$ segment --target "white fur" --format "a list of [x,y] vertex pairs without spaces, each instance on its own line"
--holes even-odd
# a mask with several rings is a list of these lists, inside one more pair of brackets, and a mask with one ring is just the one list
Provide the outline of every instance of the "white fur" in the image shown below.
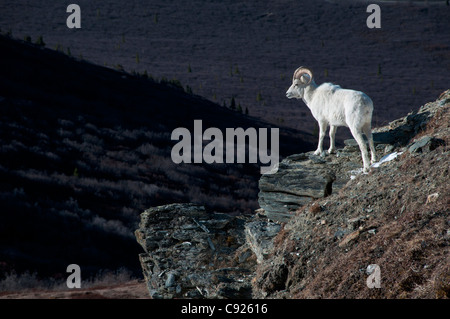
[[311,111],[314,118],[318,121],[319,127],[319,140],[318,147],[314,154],[321,155],[323,151],[323,140],[325,136],[328,125],[330,125],[330,147],[328,151],[331,155],[335,150],[335,134],[338,126],[347,126],[360,147],[365,173],[369,170],[370,165],[367,147],[362,135],[363,133],[367,136],[371,153],[371,163],[377,162],[371,129],[371,123],[373,108],[373,102],[365,93],[348,89],[344,89],[337,85],[330,83],[324,83],[318,86],[313,79],[310,83],[305,85],[309,80],[309,74],[303,74],[302,80],[294,79],[292,84],[286,93],[287,98],[302,99]]

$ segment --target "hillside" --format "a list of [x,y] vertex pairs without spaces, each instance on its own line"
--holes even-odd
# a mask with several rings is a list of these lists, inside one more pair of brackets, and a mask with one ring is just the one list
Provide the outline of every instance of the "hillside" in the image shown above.
[[[378,156],[390,155],[390,160],[373,167],[368,175],[351,169],[351,162],[360,162],[360,152],[352,146],[347,146],[338,152],[339,157],[329,156],[322,165],[334,170],[338,167],[336,175],[347,180],[345,184],[332,191],[331,195],[310,202],[292,212],[292,218],[282,225],[282,229],[273,240],[273,249],[267,254],[267,258],[257,266],[256,274],[253,284],[255,296],[272,298],[450,298],[449,212],[450,202],[449,166],[450,118],[450,90],[446,90],[435,102],[431,102],[382,128],[378,128],[375,134],[386,134],[396,138],[377,143]],[[379,265],[381,288],[369,289],[366,283],[370,273],[370,265]]]
[[[150,206],[176,202],[207,202],[210,209],[235,214],[248,214],[257,207],[257,183],[260,173],[257,164],[173,164],[170,154],[175,141],[170,138],[172,130],[178,127],[185,127],[192,131],[194,119],[203,119],[203,128],[216,127],[224,131],[226,127],[272,127],[257,119],[220,106],[193,94],[186,93],[179,83],[167,81],[154,81],[143,75],[132,75],[93,64],[41,46],[0,36],[0,143],[0,203],[1,207],[0,240],[0,273],[31,271],[44,275],[65,275],[65,267],[74,262],[79,263],[87,277],[102,269],[128,268],[139,275],[138,262],[135,257],[138,251],[133,235],[141,211]],[[295,150],[312,149],[312,145],[301,140],[312,136],[290,129],[280,128],[280,154],[285,155]]]
[[[295,69],[303,64],[313,70],[317,83],[331,82],[367,93],[374,101],[374,126],[383,125],[409,112],[416,106],[428,102],[447,88],[450,65],[449,6],[443,1],[373,1],[381,6],[382,29],[369,29],[366,25],[368,1],[354,0],[304,0],[300,3],[291,0],[275,1],[193,0],[188,3],[163,0],[130,0],[126,2],[115,0],[105,2],[82,0],[76,2],[82,9],[82,27],[78,30],[68,29],[65,24],[67,3],[47,0],[40,5],[31,5],[29,0],[3,0],[0,4],[0,29],[20,39],[29,36],[34,43],[41,35],[48,48],[58,48],[73,55],[113,69],[123,68],[129,72],[147,73],[157,79],[176,79],[189,86],[194,92],[219,104],[230,106],[232,97],[254,116],[274,124],[314,132],[315,122],[309,111],[302,103],[286,99],[284,94],[289,86]],[[350,137],[348,130],[338,129],[339,138]]]
[[[277,173],[260,177],[260,193],[269,192],[273,197],[258,198],[262,207],[255,215],[238,218],[220,214],[209,214],[203,206],[191,204],[170,204],[146,209],[141,215],[141,221],[135,235],[144,252],[138,254],[151,298],[185,298],[204,299],[266,298],[277,299],[312,298],[343,299],[368,298],[396,299],[405,298],[450,298],[449,212],[450,186],[448,182],[450,129],[450,90],[446,90],[435,102],[428,103],[404,117],[376,130],[374,136],[379,161],[373,165],[368,175],[362,173],[360,152],[351,139],[335,154],[320,158],[310,152],[289,156],[281,162]],[[302,171],[303,179],[291,182],[288,177],[294,169]],[[323,174],[336,176],[330,181],[322,181]],[[379,275],[377,281],[367,281],[374,272]],[[328,191],[314,192],[324,186]],[[271,184],[266,181],[270,178],[277,181]]]

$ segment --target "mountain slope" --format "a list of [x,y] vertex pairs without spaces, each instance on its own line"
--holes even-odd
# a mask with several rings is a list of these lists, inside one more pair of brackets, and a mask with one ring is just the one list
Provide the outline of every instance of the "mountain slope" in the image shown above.
[[[341,188],[327,197],[316,200],[298,209],[274,239],[274,247],[267,259],[259,265],[253,282],[255,296],[273,298],[450,298],[449,212],[450,186],[448,182],[449,169],[450,117],[450,90],[446,90],[435,102],[427,103],[418,110],[377,130],[388,134],[395,138],[377,147],[379,155],[395,154],[391,160],[371,169],[370,174],[360,174],[351,179]],[[360,151],[351,151],[348,145],[336,157],[339,166],[345,167],[347,162],[360,161]],[[369,277],[378,265],[380,285],[374,288]]]
[[[1,132],[0,167],[0,198],[2,222],[0,226],[0,266],[5,272],[13,270],[20,272],[27,270],[45,274],[64,273],[68,264],[78,263],[86,275],[94,273],[103,268],[116,269],[124,266],[140,274],[137,256],[139,249],[133,236],[139,213],[148,207],[173,202],[194,202],[209,203],[211,209],[239,214],[251,212],[257,205],[257,180],[260,175],[258,166],[254,164],[174,164],[170,156],[171,148],[176,143],[169,138],[175,127],[187,127],[192,133],[193,119],[203,119],[203,128],[216,127],[224,131],[226,127],[271,127],[265,123],[187,93],[176,83],[158,83],[141,76],[135,76],[75,59],[60,52],[44,49],[36,45],[0,36],[0,128]],[[280,153],[285,154],[313,147],[301,139],[312,137],[290,129],[280,128]]]
[[[374,102],[373,124],[377,126],[393,120],[410,111],[415,106],[427,102],[445,89],[450,69],[450,42],[448,20],[450,6],[443,1],[384,1],[380,3],[382,29],[369,29],[366,24],[368,2],[352,0],[328,1],[305,0],[301,2],[264,0],[256,1],[231,0],[215,1],[192,0],[188,3],[162,0],[129,0],[125,6],[123,1],[111,0],[106,3],[87,0],[78,0],[82,13],[82,28],[78,30],[68,29],[65,24],[67,3],[56,1],[47,1],[41,5],[30,5],[29,0],[2,0],[0,4],[0,29],[22,39],[27,36],[34,42],[41,35],[49,48],[59,47],[66,53],[69,49],[74,56],[82,56],[100,65],[121,66],[126,70],[146,71],[156,78],[176,78],[199,94],[220,104],[230,105],[232,97],[253,115],[275,124],[282,123],[287,126],[313,132],[317,124],[303,102],[286,99],[284,95],[290,84],[294,70],[301,65],[307,66],[314,72],[317,83],[330,82],[365,92]],[[338,137],[351,137],[348,130],[338,129]]]

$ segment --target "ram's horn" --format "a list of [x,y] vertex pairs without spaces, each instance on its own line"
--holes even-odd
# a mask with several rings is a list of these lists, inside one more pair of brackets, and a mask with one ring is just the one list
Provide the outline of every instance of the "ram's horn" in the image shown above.
[[296,79],[302,80],[301,78],[303,74],[308,74],[309,76],[309,81],[306,83],[302,83],[306,85],[307,85],[312,82],[313,76],[312,71],[305,67],[302,66],[298,68],[297,69],[294,73],[293,77],[293,81]]

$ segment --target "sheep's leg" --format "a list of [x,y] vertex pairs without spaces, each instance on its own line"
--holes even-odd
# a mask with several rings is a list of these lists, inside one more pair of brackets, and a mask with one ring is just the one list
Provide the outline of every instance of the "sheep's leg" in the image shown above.
[[367,146],[362,134],[363,133],[358,130],[354,129],[350,129],[353,136],[357,142],[361,151],[363,163],[363,170],[366,174],[368,172],[370,167],[370,163],[368,153]]
[[328,153],[330,154],[335,153],[335,134],[338,126],[330,125],[330,130],[329,134],[330,140],[330,148],[328,149]]
[[319,122],[319,138],[318,147],[316,151],[315,150],[314,155],[321,155],[323,151],[323,140],[326,134],[326,130],[328,125],[326,122]]
[[366,135],[366,136],[368,140],[371,153],[371,162],[372,164],[376,162],[377,161],[376,157],[376,153],[374,145],[370,122],[363,127],[364,134]]

